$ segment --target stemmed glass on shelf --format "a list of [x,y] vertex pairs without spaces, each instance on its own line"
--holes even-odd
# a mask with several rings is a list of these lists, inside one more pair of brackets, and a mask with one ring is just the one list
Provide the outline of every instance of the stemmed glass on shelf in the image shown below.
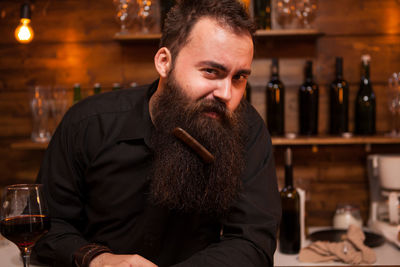
[[116,7],[117,15],[116,13],[116,18],[121,27],[119,33],[117,34],[123,35],[128,33],[128,28],[134,17],[133,10],[132,10],[134,6],[134,0],[113,0],[113,2]]
[[21,253],[24,267],[29,267],[30,259],[31,249],[39,238],[47,232],[50,228],[50,223],[47,206],[42,193],[42,186],[38,184],[20,184],[8,186],[4,189],[2,197],[2,203],[0,216],[1,224],[1,234],[10,241],[17,245]]
[[295,4],[296,8],[296,13],[297,17],[302,25],[306,28],[311,28],[311,22],[315,19],[316,15],[317,5],[317,0],[296,0]]
[[389,112],[390,112],[391,116],[391,129],[389,135],[392,136],[400,136],[400,72],[398,73],[393,73],[389,79],[388,80],[388,91],[387,95]]

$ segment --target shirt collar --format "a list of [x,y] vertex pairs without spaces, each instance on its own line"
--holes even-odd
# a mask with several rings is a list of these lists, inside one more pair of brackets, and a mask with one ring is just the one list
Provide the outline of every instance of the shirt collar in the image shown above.
[[145,142],[149,147],[150,143],[151,132],[154,127],[150,117],[149,106],[149,102],[151,97],[156,90],[157,89],[159,80],[157,80],[148,86],[141,102],[141,104],[137,105],[132,109],[125,122],[121,132],[118,138],[118,141],[125,141],[139,139],[144,139]]

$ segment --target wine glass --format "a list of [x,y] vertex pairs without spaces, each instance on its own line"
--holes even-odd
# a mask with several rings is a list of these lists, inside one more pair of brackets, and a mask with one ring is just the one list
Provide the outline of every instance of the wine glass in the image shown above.
[[121,26],[120,32],[117,34],[123,35],[128,33],[128,27],[132,21],[134,17],[132,12],[134,11],[132,10],[133,4],[133,0],[113,0],[114,5],[116,6],[117,12],[116,18],[119,23]]
[[276,4],[277,20],[278,23],[283,27],[284,27],[291,23],[292,20],[295,14],[295,4],[294,0],[278,0]]
[[31,249],[38,239],[48,231],[50,227],[50,221],[48,215],[48,210],[43,196],[42,187],[40,184],[19,184],[8,186],[4,189],[0,217],[1,223],[1,234],[6,238],[17,245],[20,250],[24,265],[24,267],[29,267],[30,259]]
[[398,73],[393,73],[389,79],[388,80],[388,91],[387,95],[388,99],[388,106],[391,116],[391,121],[392,125],[391,128],[391,132],[388,134],[391,136],[399,136],[400,134],[400,72]]
[[310,24],[315,18],[317,7],[317,0],[296,0],[296,13],[297,17],[302,24],[305,28],[311,28]]
[[153,0],[137,0],[138,8],[138,16],[140,24],[140,31],[145,34],[149,33],[151,27],[153,23],[152,12],[153,14],[154,5]]

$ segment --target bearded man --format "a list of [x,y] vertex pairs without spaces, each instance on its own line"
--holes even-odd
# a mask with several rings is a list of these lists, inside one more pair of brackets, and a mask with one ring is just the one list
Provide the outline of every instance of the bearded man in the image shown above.
[[[243,97],[252,62],[254,26],[241,4],[234,0],[182,0],[167,14],[160,47],[153,60],[160,78],[151,85],[105,93],[87,98],[74,106],[67,112],[50,143],[38,177],[38,182],[43,184],[51,215],[51,230],[37,244],[34,251],[39,259],[55,266],[183,266],[272,266],[276,242],[276,233],[280,217],[280,207],[270,139],[264,123],[255,110]],[[173,133],[177,127],[183,129],[214,157],[208,161],[188,142]]]

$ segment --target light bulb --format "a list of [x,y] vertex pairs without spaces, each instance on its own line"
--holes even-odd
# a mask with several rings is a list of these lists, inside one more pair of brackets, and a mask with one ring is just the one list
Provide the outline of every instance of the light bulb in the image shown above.
[[21,18],[20,23],[16,29],[15,32],[15,37],[19,43],[27,43],[31,42],[34,36],[34,34],[33,30],[30,25],[30,19],[25,18]]

